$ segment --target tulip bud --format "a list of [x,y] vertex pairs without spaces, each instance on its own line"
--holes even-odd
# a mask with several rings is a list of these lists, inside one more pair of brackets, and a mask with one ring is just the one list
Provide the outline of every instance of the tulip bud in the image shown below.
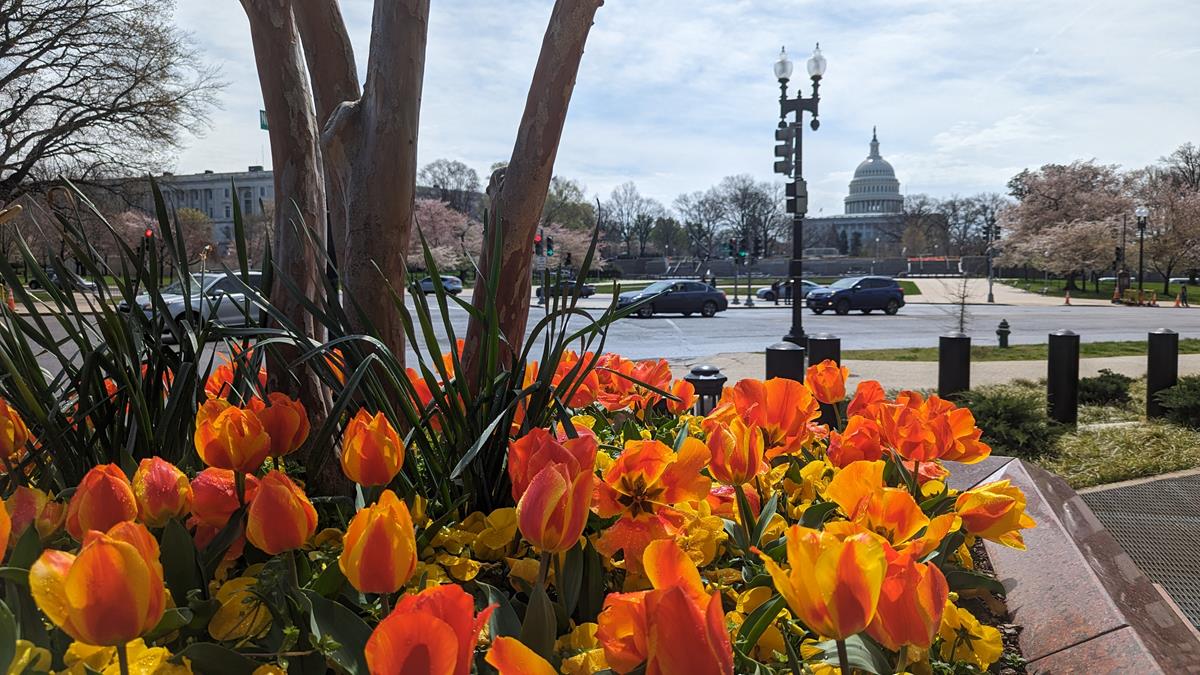
[[45,550],[30,570],[30,589],[36,603],[48,619],[77,641],[91,645],[110,646],[122,645],[152,630],[163,616],[167,601],[157,544],[142,525],[134,523],[119,523],[107,532],[90,532],[77,556],[58,550]]
[[118,523],[135,519],[137,515],[137,504],[131,484],[116,464],[95,466],[84,477],[70,501],[67,510],[66,527],[71,536],[80,542],[90,529],[105,532]]
[[398,434],[382,412],[371,416],[365,409],[361,409],[347,425],[343,439],[341,461],[345,475],[358,484],[365,486],[387,485],[401,469],[405,455],[404,447]]
[[65,506],[62,502],[52,501],[48,494],[32,487],[18,486],[12,495],[5,502],[7,511],[11,516],[13,541],[19,539],[32,524],[36,528],[43,542],[60,529],[65,518]]
[[195,447],[202,460],[210,467],[235,470],[250,474],[257,471],[271,450],[271,440],[258,417],[253,411],[232,406],[219,399],[213,399],[201,406],[196,416]]
[[350,522],[343,540],[343,550],[339,559],[339,567],[350,582],[359,592],[384,594],[397,592],[412,576],[418,563],[414,527],[407,505],[390,490],[385,490],[376,504],[359,511]]
[[250,409],[255,412],[270,438],[270,457],[280,457],[292,453],[301,446],[308,437],[310,426],[306,411],[301,402],[278,392],[269,393],[268,402],[255,398],[250,401]]
[[559,553],[567,551],[578,542],[586,525],[591,504],[594,480],[592,466],[573,472],[567,464],[549,464],[541,469],[530,482],[517,506],[518,524],[525,539],[544,552]]
[[19,458],[24,449],[29,438],[29,431],[18,412],[9,406],[5,399],[0,399],[0,457],[7,461],[11,462]]
[[734,417],[728,424],[716,421],[707,421],[705,426],[709,433],[707,445],[711,452],[710,471],[717,481],[729,485],[744,485],[768,467],[764,462],[765,447],[762,434],[758,426],[745,424],[741,419]]
[[301,547],[315,533],[317,522],[316,511],[302,490],[284,474],[278,471],[271,471],[260,482],[258,492],[248,511],[246,538],[255,546],[270,556]]
[[842,401],[846,396],[845,384],[849,374],[849,368],[841,366],[831,359],[826,359],[820,363],[809,367],[805,377],[805,382],[817,400],[826,404],[834,404]]
[[154,457],[141,460],[132,482],[139,513],[138,519],[147,526],[156,528],[164,526],[168,520],[182,516],[190,511],[192,498],[192,488],[186,476],[175,466],[160,457]]
[[[201,471],[192,481],[192,514],[201,522],[212,527],[219,528],[224,527],[232,515],[240,506],[238,501],[233,471],[222,469],[211,468]],[[259,482],[254,476],[246,475],[245,496],[246,503],[252,503],[257,493]]]
[[675,396],[678,400],[666,400],[666,407],[670,413],[677,415],[688,413],[694,408],[696,400],[695,388],[692,383],[682,379],[674,381],[670,393]]

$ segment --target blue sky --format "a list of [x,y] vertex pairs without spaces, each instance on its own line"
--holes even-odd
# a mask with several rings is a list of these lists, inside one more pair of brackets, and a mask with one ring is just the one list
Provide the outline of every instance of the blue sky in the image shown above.
[[[557,173],[582,181],[590,193],[606,196],[614,186],[632,179],[643,193],[669,204],[678,194],[706,188],[729,174],[748,173],[770,181],[778,89],[771,66],[785,43],[800,73],[813,44],[819,40],[830,64],[821,88],[821,129],[805,135],[805,173],[811,192],[811,212],[838,213],[852,170],[866,155],[872,125],[878,125],[883,154],[896,168],[904,193],[925,192],[937,196],[1004,190],[1005,181],[1022,168],[1082,158],[1136,167],[1150,163],[1185,141],[1200,142],[1200,38],[1200,3],[1190,0],[1072,2],[1059,0],[608,0],[595,17],[558,156]],[[421,164],[440,157],[460,159],[484,175],[490,163],[509,157],[552,0],[432,0],[419,152]],[[228,82],[209,133],[189,141],[176,166],[176,171],[236,170],[268,160],[266,132],[258,130],[259,91],[245,16],[236,1],[179,0],[176,16]],[[343,0],[342,6],[364,76],[372,2],[368,0]]]

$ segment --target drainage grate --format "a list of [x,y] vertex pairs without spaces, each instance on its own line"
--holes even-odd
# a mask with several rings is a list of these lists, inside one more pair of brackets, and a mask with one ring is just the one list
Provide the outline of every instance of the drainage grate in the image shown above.
[[1081,494],[1082,498],[1123,549],[1152,581],[1162,586],[1193,624],[1200,629],[1200,475],[1189,475]]

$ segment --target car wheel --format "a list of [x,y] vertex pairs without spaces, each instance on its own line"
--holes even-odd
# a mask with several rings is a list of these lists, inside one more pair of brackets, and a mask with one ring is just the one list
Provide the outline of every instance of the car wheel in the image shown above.
[[850,310],[850,303],[846,300],[842,299],[835,306],[835,310],[836,314],[841,315],[847,315]]
[[885,314],[890,315],[894,315],[898,312],[900,305],[895,299],[890,299],[884,309]]
[[866,309],[864,309],[860,310],[862,314],[867,315],[872,314],[870,313],[874,310],[870,308]]
[[763,299],[768,302],[772,302],[776,300],[776,296],[774,292],[769,291],[763,294]]
[[639,317],[644,319],[653,317],[654,312],[653,307],[648,304],[641,307],[637,312],[637,314]]
[[705,302],[702,306],[701,313],[705,318],[712,318],[717,312],[717,307],[716,303],[710,300]]

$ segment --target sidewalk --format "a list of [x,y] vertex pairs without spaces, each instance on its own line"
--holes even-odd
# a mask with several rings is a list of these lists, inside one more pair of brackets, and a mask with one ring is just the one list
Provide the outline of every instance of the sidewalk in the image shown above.
[[[967,304],[985,304],[987,299],[988,283],[986,278],[920,278],[907,280],[915,282],[922,294],[905,299],[911,303],[958,304],[965,292]],[[993,285],[994,304],[1028,306],[1061,306],[1065,304],[1063,298],[1056,297],[1025,291],[996,281]],[[1109,300],[1088,299],[1071,299],[1071,305],[1112,306]]]
[[[843,364],[850,369],[849,389],[853,389],[861,379],[878,380],[886,389],[937,389],[937,361],[921,362],[847,360]],[[731,384],[743,378],[764,378],[765,360],[764,352],[719,354],[708,357],[669,360],[674,377],[684,377],[693,366],[704,364],[717,366]],[[1047,376],[1047,363],[1043,360],[1027,361],[989,361],[973,363],[971,370],[971,386],[1006,383],[1018,379],[1036,380]],[[1140,355],[1080,359],[1080,377],[1096,376],[1102,368],[1134,377],[1143,377],[1146,371],[1146,356]],[[1179,376],[1200,374],[1200,354],[1184,354],[1179,356]]]

